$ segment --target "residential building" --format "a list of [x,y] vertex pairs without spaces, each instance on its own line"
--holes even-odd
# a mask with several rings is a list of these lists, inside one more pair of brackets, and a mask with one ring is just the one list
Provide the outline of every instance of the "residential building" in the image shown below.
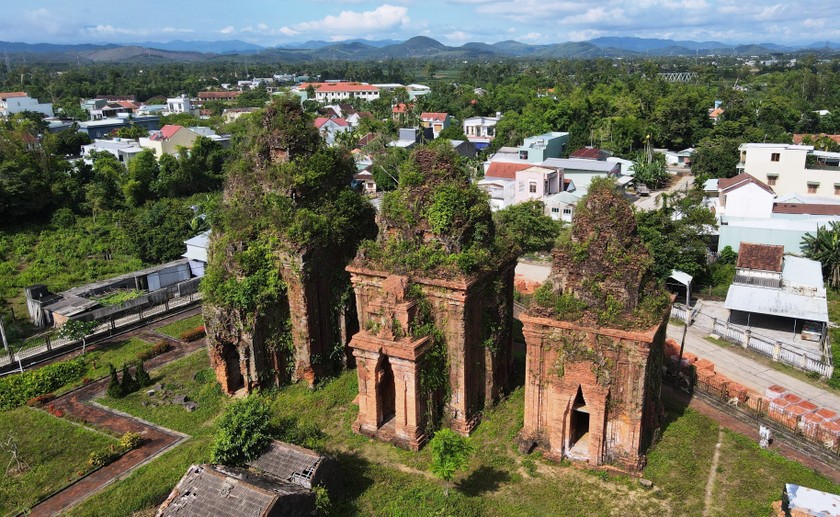
[[78,123],[78,131],[85,133],[92,139],[107,137],[114,133],[119,129],[133,125],[141,126],[150,131],[155,131],[159,129],[160,119],[158,116],[130,116],[127,114],[121,114],[120,116],[98,120],[83,121]]
[[544,199],[545,209],[545,215],[550,217],[555,220],[571,223],[573,220],[575,209],[582,196],[579,191],[563,191],[549,196]]
[[578,190],[586,190],[591,182],[595,178],[607,177],[618,178],[621,174],[621,164],[618,162],[581,159],[563,158],[550,158],[543,161],[541,165],[545,167],[561,168],[563,171],[563,176],[566,181],[572,181]]
[[217,143],[224,148],[228,148],[230,145],[231,135],[227,134],[219,135],[211,128],[204,126],[189,126],[189,130],[214,142]]
[[[737,166],[739,171],[745,172],[767,183],[779,195],[797,193],[840,198],[840,167],[829,164],[840,163],[840,153],[814,152],[813,146],[770,143],[746,143],[739,146],[740,162]],[[808,156],[815,156],[813,165],[808,164]]]
[[41,103],[36,99],[31,98],[24,92],[6,92],[0,94],[0,117],[7,117],[14,114],[26,111],[40,113],[47,117],[54,117],[52,103]]
[[463,125],[463,130],[468,139],[480,150],[486,148],[495,136],[495,127],[502,115],[498,113],[495,117],[486,117],[482,116],[476,117],[471,117],[464,120]]
[[259,108],[250,107],[252,108],[230,108],[226,109],[222,112],[222,116],[225,122],[226,123],[230,123],[236,120],[240,117],[247,114],[252,113],[258,110]]
[[[517,148],[509,147],[503,147],[485,163],[485,171],[491,163],[497,161],[516,163],[522,163],[541,164],[547,160],[562,157],[565,153],[569,138],[569,132],[548,132],[543,134],[525,138],[523,144]],[[597,163],[590,160],[577,160],[580,161]]]
[[157,131],[150,133],[149,137],[139,139],[140,147],[151,149],[154,151],[156,158],[160,159],[165,154],[176,155],[180,148],[190,149],[195,141],[200,135],[192,130],[176,125],[167,125]]
[[328,145],[335,145],[336,134],[347,132],[352,130],[351,126],[345,119],[336,117],[331,118],[323,117],[319,117],[315,119],[314,124],[317,129]]
[[126,165],[138,154],[144,150],[136,140],[117,138],[111,140],[106,140],[96,139],[93,143],[82,146],[81,151],[82,157],[89,160],[90,154],[96,152],[107,152],[113,155],[122,163]]
[[200,278],[204,276],[206,266],[208,262],[208,256],[209,242],[211,231],[207,230],[185,241],[186,251],[182,256],[188,260],[189,265],[192,276]]
[[689,166],[691,163],[691,159],[696,149],[692,147],[679,151],[674,151],[667,149],[654,149],[654,152],[658,152],[664,155],[665,157],[666,164],[676,166]]
[[420,116],[420,125],[425,128],[432,128],[434,138],[438,138],[440,132],[449,127],[452,117],[446,113],[441,113],[423,112]]
[[306,92],[310,85],[315,89],[315,100],[322,103],[330,103],[343,100],[359,99],[369,101],[378,99],[380,95],[380,91],[378,87],[366,83],[350,82],[323,82],[321,83],[303,83],[295,88],[299,91]]
[[587,159],[600,161],[604,161],[613,154],[609,151],[592,147],[584,147],[571,153],[569,157],[575,159]]
[[536,166],[532,166],[516,172],[516,190],[514,196],[514,204],[520,203],[532,200],[542,200],[543,198],[560,192],[562,183],[562,174],[557,168],[547,168]]
[[240,96],[242,92],[238,91],[205,91],[198,93],[198,97],[199,101],[203,102],[210,101],[234,101]]
[[715,213],[721,216],[753,218],[771,218],[773,210],[773,202],[776,196],[772,188],[749,174],[743,173],[731,178],[724,178],[717,181],[718,192]]
[[398,139],[389,143],[388,146],[401,147],[407,149],[411,149],[416,145],[420,143],[424,140],[424,133],[418,128],[400,128]]
[[167,111],[171,114],[188,113],[192,113],[193,109],[190,98],[187,95],[183,94],[173,98],[167,98]]

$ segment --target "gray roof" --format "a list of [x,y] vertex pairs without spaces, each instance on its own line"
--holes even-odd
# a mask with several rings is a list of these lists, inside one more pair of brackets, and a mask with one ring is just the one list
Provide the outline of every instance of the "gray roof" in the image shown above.
[[693,277],[687,273],[679,270],[672,270],[671,274],[669,277],[686,286],[690,285],[693,279]]
[[567,192],[561,192],[545,197],[545,203],[548,204],[559,203],[557,204],[576,205],[580,200],[583,195],[577,195],[577,193]]
[[[194,516],[198,517],[259,516],[268,515],[284,496],[310,494],[308,490],[295,484],[280,482],[240,469],[211,465],[192,465],[157,512],[157,516]],[[296,503],[301,499],[295,497]]]
[[618,164],[613,162],[583,159],[563,158],[549,158],[539,165],[550,167],[562,167],[565,173],[574,173],[574,170],[588,171],[598,173],[609,173],[614,169],[618,168]]
[[783,283],[789,286],[799,286],[823,289],[824,285],[824,281],[820,262],[801,257],[786,255],[784,259],[782,274],[782,279]]
[[291,482],[309,487],[309,482],[313,477],[323,458],[313,451],[275,440],[271,444],[266,452],[258,458],[249,462],[248,466],[258,469],[273,477],[283,481]]
[[811,293],[805,294],[783,289],[733,283],[730,287],[725,302],[725,308],[733,310],[820,322],[828,322],[827,303],[824,290],[821,297]]

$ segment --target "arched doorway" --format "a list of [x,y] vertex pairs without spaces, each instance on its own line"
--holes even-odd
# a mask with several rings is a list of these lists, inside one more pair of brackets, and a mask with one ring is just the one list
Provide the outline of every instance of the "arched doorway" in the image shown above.
[[581,387],[579,386],[573,403],[570,418],[569,451],[569,456],[575,459],[588,459],[589,454],[590,420],[589,409],[584,398]]
[[393,371],[387,356],[384,356],[380,365],[379,381],[377,387],[377,398],[379,402],[379,417],[378,426],[382,426],[395,416],[396,391]]
[[228,393],[234,393],[244,387],[244,379],[242,375],[240,363],[240,356],[236,346],[225,343],[223,347],[222,357],[224,361],[225,365],[226,386],[225,388]]

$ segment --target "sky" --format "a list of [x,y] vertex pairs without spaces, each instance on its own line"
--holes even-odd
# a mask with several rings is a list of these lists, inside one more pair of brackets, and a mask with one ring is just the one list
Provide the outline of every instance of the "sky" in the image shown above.
[[0,41],[62,43],[96,43],[167,42],[173,40],[241,40],[269,47],[312,40],[338,41],[355,38],[404,40],[417,35],[429,36],[454,47],[472,41],[491,43],[510,39],[533,44],[581,41],[603,36],[630,36],[701,41],[712,40],[728,43],[767,43],[790,44],[840,40],[840,0],[788,0],[783,3],[755,0],[389,0],[383,3],[360,0],[247,0],[218,2],[214,0],[149,0],[133,3],[98,0],[32,0],[24,2],[0,1],[4,5],[0,22]]

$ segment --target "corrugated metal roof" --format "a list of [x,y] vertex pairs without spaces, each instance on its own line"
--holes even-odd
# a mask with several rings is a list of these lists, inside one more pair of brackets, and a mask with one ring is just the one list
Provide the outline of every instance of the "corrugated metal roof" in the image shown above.
[[687,273],[679,270],[672,270],[670,277],[671,278],[684,285],[690,285],[693,279],[693,277]]
[[821,322],[828,322],[827,302],[825,296],[802,295],[780,289],[770,288],[749,285],[731,284],[725,302],[725,309]]
[[782,274],[782,280],[784,284],[799,286],[807,286],[819,289],[824,289],[824,281],[820,262],[805,258],[788,255],[784,257],[784,264]]
[[574,173],[574,170],[579,170],[603,173],[608,173],[619,167],[617,163],[602,161],[583,159],[548,158],[540,165],[550,167],[560,167],[565,169],[567,173]]

